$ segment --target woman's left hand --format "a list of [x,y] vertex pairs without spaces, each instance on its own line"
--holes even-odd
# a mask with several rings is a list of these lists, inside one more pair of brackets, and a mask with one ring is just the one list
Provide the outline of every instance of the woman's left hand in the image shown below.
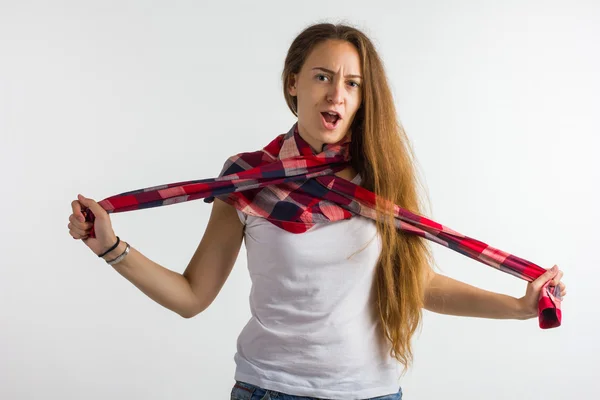
[[543,274],[535,280],[527,283],[526,293],[524,297],[518,299],[519,305],[519,309],[521,310],[522,318],[520,319],[528,319],[538,317],[538,302],[542,288],[546,282],[551,280],[550,286],[559,286],[561,297],[566,296],[566,285],[561,280],[564,271],[559,270],[558,266],[554,265],[551,269],[549,269]]

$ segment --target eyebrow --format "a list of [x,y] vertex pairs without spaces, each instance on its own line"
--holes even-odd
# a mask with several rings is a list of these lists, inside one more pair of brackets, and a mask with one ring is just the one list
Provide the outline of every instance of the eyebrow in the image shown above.
[[[321,70],[328,73],[333,74],[331,75],[335,74],[335,72],[331,70],[321,67],[314,67],[313,70]],[[351,74],[347,75],[344,77],[356,78],[361,79],[363,78],[359,75]]]

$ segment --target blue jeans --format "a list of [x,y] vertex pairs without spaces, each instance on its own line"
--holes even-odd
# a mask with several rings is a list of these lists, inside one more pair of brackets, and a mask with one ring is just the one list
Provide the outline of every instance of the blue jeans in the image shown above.
[[[230,400],[322,400],[317,398],[291,395],[261,388],[241,381],[237,381],[231,392]],[[364,400],[402,400],[402,389],[399,388],[398,392],[393,394],[367,399]]]

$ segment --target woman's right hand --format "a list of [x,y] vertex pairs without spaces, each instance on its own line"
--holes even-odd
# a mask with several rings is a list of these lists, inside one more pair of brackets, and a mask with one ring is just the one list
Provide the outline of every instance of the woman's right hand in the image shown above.
[[[95,201],[78,194],[78,200],[74,200],[71,204],[73,213],[69,217],[69,222],[68,226],[70,235],[75,239],[81,239],[96,255],[100,255],[110,248],[116,243],[117,239],[113,230],[109,214]],[[83,212],[87,207],[95,216],[94,222],[86,222]],[[94,228],[95,238],[89,237],[92,227]]]

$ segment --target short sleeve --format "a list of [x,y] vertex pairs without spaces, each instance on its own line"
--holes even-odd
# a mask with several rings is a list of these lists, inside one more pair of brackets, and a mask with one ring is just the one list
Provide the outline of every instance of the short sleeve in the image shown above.
[[236,208],[236,211],[240,220],[243,225],[246,225],[247,219],[247,214],[243,213],[243,212]]

